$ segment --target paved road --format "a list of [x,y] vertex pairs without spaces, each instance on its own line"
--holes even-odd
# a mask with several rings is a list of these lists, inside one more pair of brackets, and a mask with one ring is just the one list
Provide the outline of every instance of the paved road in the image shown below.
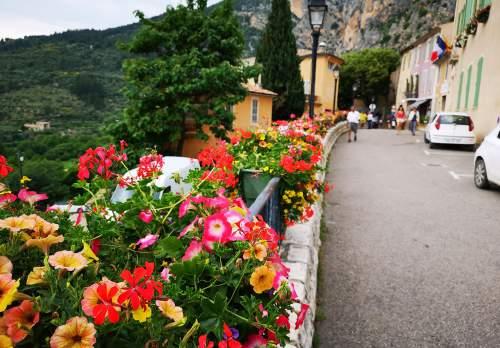
[[482,191],[475,188],[472,181],[472,153],[455,149],[428,150],[421,133],[416,137],[406,134],[398,136],[391,130],[361,130],[357,143],[348,143],[343,137],[332,152],[328,180],[337,186],[326,198],[325,216],[328,230],[321,251],[321,259],[318,322],[316,328],[320,347],[500,347],[500,190]]

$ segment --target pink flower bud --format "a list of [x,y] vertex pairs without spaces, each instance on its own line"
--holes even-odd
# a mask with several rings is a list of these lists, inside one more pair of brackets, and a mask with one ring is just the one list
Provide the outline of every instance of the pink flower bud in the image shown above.
[[148,224],[152,222],[154,217],[152,212],[149,210],[144,210],[140,212],[138,216],[140,220],[147,224]]

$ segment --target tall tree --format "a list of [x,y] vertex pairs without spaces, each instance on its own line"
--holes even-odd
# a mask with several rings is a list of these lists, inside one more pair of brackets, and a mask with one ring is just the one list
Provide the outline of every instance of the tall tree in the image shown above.
[[342,108],[347,108],[352,104],[353,98],[353,93],[352,88],[355,83],[359,85],[355,97],[363,99],[368,103],[372,98],[380,96],[386,96],[389,92],[391,73],[396,70],[399,65],[400,57],[398,52],[392,49],[384,48],[371,48],[359,51],[346,53],[342,57],[345,62],[340,69],[340,92],[339,103]]
[[205,126],[217,137],[224,138],[227,131],[231,130],[234,117],[229,106],[233,105],[243,100],[247,93],[243,85],[248,79],[256,76],[255,68],[244,66],[241,61],[244,45],[244,40],[230,0],[225,0],[213,12],[207,13],[207,0],[188,0],[186,5],[180,5],[176,8],[168,7],[166,13],[158,20],[146,19],[141,12],[136,12],[142,25],[140,30],[130,43],[125,46],[128,51],[139,56],[125,61],[124,66],[126,84],[125,95],[128,101],[122,124],[115,128],[116,133],[143,148],[147,146],[157,146],[163,151],[169,151],[179,154],[182,150],[187,123],[193,123],[200,138],[206,139]]
[[290,114],[303,115],[305,104],[304,86],[300,71],[300,62],[297,52],[296,39],[293,33],[292,13],[291,13],[289,0],[272,0],[272,9],[265,29],[261,37],[257,50],[256,61],[263,65],[262,80],[262,84],[264,88],[272,90],[278,94],[273,103],[273,117],[277,119],[288,118]]

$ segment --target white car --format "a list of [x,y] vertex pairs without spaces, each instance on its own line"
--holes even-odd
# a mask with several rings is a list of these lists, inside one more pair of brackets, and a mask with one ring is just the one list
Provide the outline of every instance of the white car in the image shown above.
[[485,137],[483,143],[480,145],[475,154],[475,159],[474,180],[475,184],[478,188],[485,189],[489,187],[490,183],[500,185],[500,125],[498,125],[492,132]]
[[472,150],[474,150],[476,143],[476,137],[473,131],[474,129],[474,124],[472,118],[465,113],[453,112],[439,112],[433,117],[431,121],[426,127],[424,137],[424,142],[430,144],[430,148],[434,148],[435,144],[447,144],[466,145]]

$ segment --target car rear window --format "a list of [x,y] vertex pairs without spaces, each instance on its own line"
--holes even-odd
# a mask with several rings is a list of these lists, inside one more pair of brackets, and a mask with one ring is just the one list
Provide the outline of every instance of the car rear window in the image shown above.
[[443,124],[448,124],[465,125],[469,125],[469,118],[468,116],[458,115],[441,115],[440,118],[440,123]]

